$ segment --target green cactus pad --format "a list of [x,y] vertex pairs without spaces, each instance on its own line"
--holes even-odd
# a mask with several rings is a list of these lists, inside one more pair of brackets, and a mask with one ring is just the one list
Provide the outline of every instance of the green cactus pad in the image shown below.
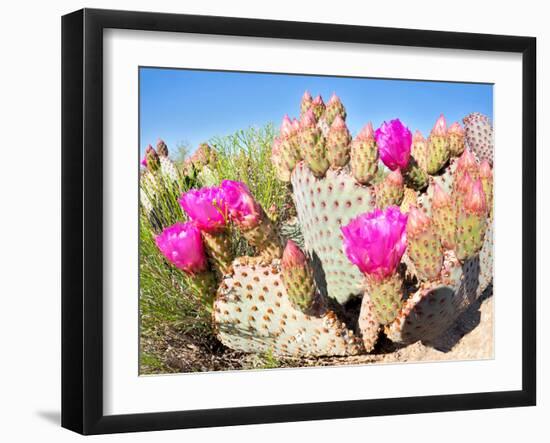
[[332,311],[321,309],[317,316],[305,314],[293,307],[289,299],[282,281],[278,261],[274,261],[271,265],[253,264],[244,260],[236,260],[233,264],[234,273],[223,280],[214,303],[213,319],[217,335],[221,342],[232,349],[250,353],[272,352],[275,356],[333,356],[356,355],[363,350],[361,339],[345,326]]
[[453,183],[454,179],[453,175],[456,169],[457,161],[454,157],[448,165],[436,176],[430,176],[430,184],[425,192],[418,197],[417,206],[420,209],[430,217],[432,214],[431,205],[433,197],[434,188],[433,183],[437,183],[446,193],[451,194],[453,187]]
[[408,213],[411,205],[417,205],[418,193],[414,190],[410,188],[406,187],[404,189],[404,193],[402,201],[400,207],[401,212],[404,213]]
[[330,164],[333,168],[339,168],[344,166],[350,161],[350,149],[351,137],[346,127],[345,130],[334,130],[333,126],[329,131],[326,141],[327,153],[327,157]]
[[283,265],[281,272],[281,276],[289,299],[293,307],[303,312],[307,312],[311,309],[315,299],[316,288],[313,276],[313,272],[309,264],[305,264],[305,266],[294,266],[286,268]]
[[202,237],[206,248],[207,254],[212,265],[221,275],[223,275],[230,272],[231,262],[233,258],[231,240],[226,229],[225,231],[214,233],[209,233],[202,230]]
[[377,341],[380,328],[380,324],[375,313],[375,308],[367,293],[363,297],[358,322],[358,328],[360,332],[364,347],[366,352],[372,351]]
[[449,134],[449,151],[451,156],[456,157],[460,156],[464,150],[465,146],[465,142],[464,137],[458,134],[454,133],[453,134]]
[[354,176],[357,181],[362,184],[368,184],[376,175],[378,164],[378,150],[374,140],[353,140],[351,146],[351,151],[350,155],[351,159],[350,165]]
[[369,280],[366,292],[374,308],[374,312],[379,323],[384,325],[389,323],[395,319],[401,307],[403,299],[403,280],[399,274],[395,274],[381,281]]
[[435,232],[433,223],[423,232],[419,233],[415,236],[408,234],[408,241],[407,252],[408,256],[414,265],[416,271],[416,275],[422,280],[434,279],[438,276],[442,266],[443,258],[443,250],[438,236]]
[[391,183],[385,179],[379,183],[375,186],[376,198],[376,208],[382,209],[392,205],[400,205],[404,197],[404,189],[403,185],[399,186]]
[[439,172],[445,165],[449,159],[450,155],[449,148],[449,141],[447,137],[430,135],[428,139],[427,158],[426,169],[429,174],[433,175]]
[[241,230],[241,232],[248,243],[255,247],[262,258],[269,260],[275,258],[280,258],[282,255],[282,247],[280,241],[273,224],[266,214],[262,209],[261,219],[258,225],[252,228],[245,230]]
[[441,281],[422,284],[418,290],[409,296],[396,319],[390,324],[385,327],[385,333],[392,341],[403,343],[411,343],[419,340],[430,341],[444,333],[455,321],[462,312],[479,298],[492,281],[493,271],[493,248],[492,227],[488,227],[483,247],[478,256],[468,260],[461,265],[453,251],[446,251]]
[[428,184],[428,175],[425,170],[420,167],[416,159],[411,156],[407,168],[403,172],[405,183],[410,187],[416,190],[421,190],[425,189]]
[[455,237],[456,243],[455,248],[459,259],[462,260],[473,257],[478,254],[483,244],[487,223],[486,218],[475,214],[468,214],[463,211],[458,214],[456,228],[457,228]]
[[362,294],[364,290],[362,273],[345,256],[340,228],[358,215],[373,210],[375,198],[373,188],[359,185],[347,170],[329,170],[324,178],[316,178],[303,162],[298,164],[292,175],[293,192],[298,217],[304,236],[304,248],[313,260],[313,265],[316,270],[315,276],[318,288],[326,295],[343,304],[351,297]]
[[432,207],[432,218],[435,232],[439,238],[442,245],[448,249],[453,249],[455,246],[456,220],[456,211],[451,201],[451,204],[439,207]]
[[492,166],[493,162],[494,150],[493,129],[487,116],[479,113],[471,113],[463,119],[466,143],[471,151],[475,153],[477,157],[480,161],[486,159]]
[[305,161],[312,172],[316,177],[323,177],[328,169],[330,165],[327,156],[327,150],[324,136],[320,136],[317,142],[313,148],[306,151],[305,156]]

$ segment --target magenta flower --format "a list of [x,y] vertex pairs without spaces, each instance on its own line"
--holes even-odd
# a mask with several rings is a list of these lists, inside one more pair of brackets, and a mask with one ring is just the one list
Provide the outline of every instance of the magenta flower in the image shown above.
[[185,223],[177,223],[163,230],[163,232],[155,237],[156,245],[168,261],[184,272],[191,275],[203,272],[207,270],[207,260],[201,236],[200,230],[191,222]]
[[389,123],[385,122],[375,131],[375,136],[381,160],[389,169],[394,170],[398,168],[405,169],[408,164],[410,156],[412,139],[412,135],[409,129],[401,123],[400,119],[393,119]]
[[147,158],[144,154],[144,156],[140,163],[143,167],[147,168]]
[[345,226],[341,228],[344,238],[344,250],[350,261],[357,266],[360,270],[376,280],[380,281],[394,274],[407,246],[406,230],[407,222],[407,215],[401,213],[397,206],[390,206],[383,211],[376,209],[369,213],[365,213],[353,219]]
[[223,180],[221,187],[221,192],[225,201],[230,218],[238,227],[245,229],[249,229],[258,225],[261,220],[262,214],[261,208],[252,195],[248,187],[244,183],[230,180]]
[[220,187],[203,187],[205,188],[191,190],[185,193],[180,197],[179,202],[189,217],[200,229],[210,233],[219,232],[225,228],[227,219],[227,206],[224,200]]

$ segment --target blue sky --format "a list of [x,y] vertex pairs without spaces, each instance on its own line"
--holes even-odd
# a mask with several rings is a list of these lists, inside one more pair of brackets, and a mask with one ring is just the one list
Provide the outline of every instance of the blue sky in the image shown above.
[[477,84],[358,78],[351,78],[190,70],[149,68],[140,68],[140,146],[141,154],[149,143],[155,145],[158,138],[164,139],[173,154],[177,145],[184,143],[195,149],[198,144],[215,136],[223,136],[251,126],[262,126],[272,121],[278,128],[285,113],[298,118],[300,98],[306,89],[314,96],[321,94],[326,103],[334,91],[340,97],[347,111],[347,124],[353,136],[370,120],[376,129],[383,121],[398,118],[412,130],[420,129],[426,137],[440,113],[444,113],[449,124],[474,111],[483,113],[493,118],[493,85]]

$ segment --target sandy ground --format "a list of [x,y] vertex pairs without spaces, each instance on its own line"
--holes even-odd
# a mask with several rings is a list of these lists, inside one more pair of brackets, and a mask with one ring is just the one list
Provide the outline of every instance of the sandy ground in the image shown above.
[[174,372],[186,372],[273,368],[280,367],[329,366],[359,364],[454,360],[476,360],[493,358],[493,298],[489,288],[488,294],[486,294],[459,317],[453,327],[432,343],[417,342],[406,346],[399,346],[382,337],[373,353],[359,356],[287,359],[267,359],[257,355],[240,353],[226,348],[216,341],[199,342],[167,327],[160,331],[155,338],[146,338],[142,344],[145,351],[156,356],[162,363],[164,367],[142,367],[142,373],[147,374]]

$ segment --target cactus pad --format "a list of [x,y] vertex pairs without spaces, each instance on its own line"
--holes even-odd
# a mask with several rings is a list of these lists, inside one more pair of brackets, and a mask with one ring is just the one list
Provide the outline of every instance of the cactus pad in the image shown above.
[[350,263],[343,251],[342,235],[339,227],[345,225],[355,216],[373,210],[375,199],[373,187],[362,186],[344,169],[339,171],[331,170],[322,178],[316,178],[310,170],[302,162],[297,165],[291,177],[297,214],[303,232],[305,249],[313,260],[313,265],[317,268],[316,277],[317,284],[322,293],[341,303],[345,303],[350,297],[364,293],[363,276],[356,266]]
[[367,293],[365,294],[362,299],[361,307],[358,322],[358,328],[360,332],[364,347],[366,352],[371,352],[377,341],[380,325],[375,313],[375,308]]
[[443,136],[432,135],[428,138],[427,159],[426,169],[429,174],[436,174],[448,161],[450,156],[448,139]]
[[487,116],[479,113],[471,113],[463,119],[466,142],[471,151],[475,153],[477,157],[480,161],[486,159],[492,166],[494,153],[493,152],[493,129]]
[[493,246],[492,227],[488,226],[483,247],[478,256],[468,260],[461,265],[453,251],[446,251],[441,281],[423,285],[406,300],[396,320],[385,327],[385,333],[392,341],[404,343],[411,343],[418,340],[432,340],[444,333],[465,309],[478,299],[491,282],[493,273]]
[[304,314],[292,306],[281,278],[279,263],[275,261],[270,265],[255,264],[239,258],[233,264],[234,273],[223,280],[214,303],[213,317],[218,337],[225,345],[233,349],[245,352],[270,352],[278,356],[332,356],[355,355],[362,351],[362,341],[338,319],[334,313],[321,307],[317,316]]
[[403,282],[399,274],[394,274],[381,281],[372,280],[368,282],[367,292],[374,308],[375,313],[379,323],[384,324],[389,323],[395,319],[401,306],[403,297]]

